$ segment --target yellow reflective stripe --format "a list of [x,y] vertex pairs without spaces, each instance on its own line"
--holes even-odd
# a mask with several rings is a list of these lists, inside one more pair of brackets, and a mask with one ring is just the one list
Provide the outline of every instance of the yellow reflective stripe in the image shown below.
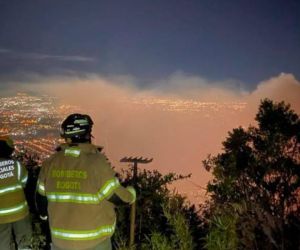
[[84,230],[80,231],[59,229],[60,228],[51,228],[51,232],[52,236],[58,238],[66,240],[76,240],[74,241],[83,240],[91,240],[101,238],[106,236],[113,235],[113,234],[115,230],[115,224],[113,225],[105,225],[98,228],[94,230]]
[[3,195],[9,193],[14,192],[18,190],[22,189],[22,186],[18,184],[19,185],[10,186],[3,188],[0,189],[0,195]]
[[[120,184],[117,178],[113,178],[113,179],[107,181],[97,194],[81,193],[59,192],[47,192],[47,197],[49,201],[56,202],[64,202],[79,203],[92,204],[96,204],[100,203],[103,199],[109,196]],[[39,193],[45,194],[45,190],[43,185],[39,184],[38,189]]]
[[26,184],[28,177],[27,172],[26,174],[21,181],[23,185]]
[[18,174],[18,180],[22,179],[21,178],[21,165],[17,160],[16,164],[17,162]]
[[45,196],[46,192],[45,194],[45,187],[43,183],[39,181],[38,182],[37,186],[38,190],[38,193],[44,196]]
[[81,151],[80,150],[79,148],[67,148],[64,153],[66,157],[67,156],[77,157],[79,156]]
[[87,120],[85,119],[77,119],[79,120],[75,120],[74,123],[74,124],[87,125],[89,124]]
[[99,192],[99,195],[100,199],[106,198],[107,197],[116,189],[120,186],[120,184],[117,178],[113,178],[113,179],[108,180],[104,185]]
[[77,203],[94,204],[98,204],[100,201],[98,196],[96,195],[80,193],[61,193],[53,192],[49,193],[48,191],[47,195],[47,199],[50,201],[55,202],[68,202]]
[[28,176],[26,172],[25,175],[21,180],[22,172],[22,167],[20,162],[18,161],[16,161],[18,170],[18,180],[22,182],[22,184],[26,184]]
[[6,208],[0,209],[0,216],[3,216],[11,214],[18,213],[25,209],[27,206],[27,202],[25,202],[23,203],[13,207]]
[[132,202],[131,203],[131,204],[135,202],[136,200],[136,192],[134,188],[129,186],[128,188],[127,186],[127,190],[132,194],[133,198]]

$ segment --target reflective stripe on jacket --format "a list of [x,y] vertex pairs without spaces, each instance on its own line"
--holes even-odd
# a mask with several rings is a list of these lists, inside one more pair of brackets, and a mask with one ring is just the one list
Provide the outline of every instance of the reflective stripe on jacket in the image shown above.
[[28,213],[28,208],[25,197],[23,189],[26,184],[27,178],[27,173],[26,169],[22,166],[20,162],[10,159],[5,159],[1,158],[0,161],[0,224],[9,223],[17,221],[23,219]]
[[113,204],[107,200],[115,193],[124,201],[130,203],[134,198],[130,192],[121,186],[105,156],[98,151],[97,147],[91,144],[85,144],[81,143],[75,146],[62,145],[62,150],[54,154],[51,158],[44,162],[40,173],[37,190],[42,195],[46,196],[48,200],[48,206],[49,220],[53,243],[60,248],[77,249],[81,249],[92,248],[108,237],[112,236],[115,229],[116,217]]

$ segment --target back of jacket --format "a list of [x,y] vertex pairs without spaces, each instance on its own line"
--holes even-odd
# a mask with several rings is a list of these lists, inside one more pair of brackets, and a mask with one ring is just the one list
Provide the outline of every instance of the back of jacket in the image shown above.
[[27,179],[27,172],[25,168],[17,161],[12,159],[8,159],[0,158],[0,224],[9,223],[17,221],[23,219],[28,213],[28,208],[25,197],[23,189],[26,183]]
[[[49,220],[53,243],[60,248],[77,249],[84,249],[93,247],[114,233],[116,217],[113,204],[107,200],[120,186],[119,182],[104,155],[103,156],[93,144],[82,144],[67,146],[69,145],[62,146],[62,150],[56,153],[48,160],[43,165],[39,176],[38,191],[41,195],[45,195],[48,200],[48,206]],[[129,203],[132,198],[129,193],[127,198]]]

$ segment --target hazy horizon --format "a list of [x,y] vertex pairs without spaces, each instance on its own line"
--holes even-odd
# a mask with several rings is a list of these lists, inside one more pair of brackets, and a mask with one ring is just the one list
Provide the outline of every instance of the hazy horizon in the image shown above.
[[[190,76],[179,73],[166,78],[161,86],[158,82],[156,89],[147,90],[136,87],[134,77],[124,76],[106,78],[94,75],[88,75],[84,78],[68,77],[35,77],[34,83],[10,85],[7,90],[51,95],[59,98],[62,103],[78,106],[80,112],[84,112],[91,115],[95,123],[93,131],[95,144],[104,146],[105,151],[114,166],[126,168],[126,164],[120,164],[119,160],[124,156],[142,156],[155,159],[152,163],[144,168],[157,169],[163,173],[174,172],[181,174],[193,173],[190,181],[175,186],[182,192],[187,192],[191,190],[197,190],[197,185],[204,187],[211,176],[202,168],[202,162],[209,154],[216,155],[222,148],[221,143],[232,129],[239,126],[247,127],[251,124],[255,125],[254,119],[261,99],[269,98],[275,101],[284,101],[291,104],[292,109],[300,114],[300,82],[291,74],[281,74],[258,84],[256,89],[251,92],[232,88],[230,83],[210,84],[203,78],[196,76]],[[200,189],[203,200],[205,191]]]

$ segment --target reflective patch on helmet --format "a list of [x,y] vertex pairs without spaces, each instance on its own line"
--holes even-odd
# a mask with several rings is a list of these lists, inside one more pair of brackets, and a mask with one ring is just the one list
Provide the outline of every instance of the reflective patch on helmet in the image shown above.
[[51,232],[52,236],[58,238],[66,240],[91,240],[109,236],[114,234],[115,228],[115,223],[112,225],[105,225],[93,230],[67,230],[56,228],[51,228]]
[[84,119],[78,119],[74,121],[74,124],[78,124],[84,126],[85,125],[89,125],[89,124],[88,120]]

